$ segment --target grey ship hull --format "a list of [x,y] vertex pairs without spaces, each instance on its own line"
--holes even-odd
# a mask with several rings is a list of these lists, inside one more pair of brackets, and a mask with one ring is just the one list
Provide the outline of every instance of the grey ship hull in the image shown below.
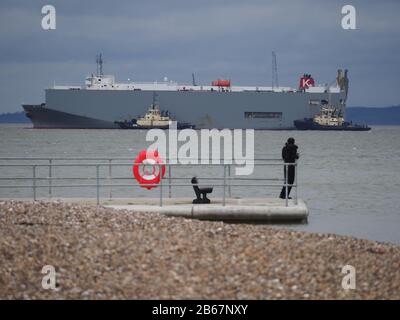
[[[330,99],[330,104],[344,111],[345,106],[343,102],[346,98],[345,92],[335,93],[279,92],[258,92],[254,91],[236,92],[180,91],[156,91],[159,105],[163,110],[167,110],[180,122],[190,122],[198,128],[243,128],[266,129],[294,129],[294,121],[298,119],[310,118],[319,112],[320,108],[316,102]],[[31,119],[35,128],[118,128],[114,122],[141,116],[146,113],[153,97],[153,91],[114,90],[60,89],[46,89],[46,104],[41,106],[23,106],[28,115]]]
[[22,105],[25,111],[28,118],[33,122],[34,128],[47,129],[51,128],[72,129],[108,129],[119,128],[119,126],[115,124],[110,122],[87,117],[72,114],[58,111],[46,108],[44,104],[40,105]]

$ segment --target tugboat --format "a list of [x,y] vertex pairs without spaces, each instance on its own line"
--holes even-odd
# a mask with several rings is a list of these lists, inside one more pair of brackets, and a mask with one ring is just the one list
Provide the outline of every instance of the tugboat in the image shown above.
[[[169,111],[161,111],[159,107],[156,102],[156,95],[154,92],[153,97],[153,102],[150,106],[146,114],[138,119],[133,119],[121,121],[114,121],[121,129],[168,129],[171,123],[176,120],[169,116]],[[189,123],[185,123],[177,122],[177,129],[186,129],[188,128],[193,129],[196,127]]]
[[147,112],[143,117],[139,117],[136,121],[136,125],[141,128],[145,129],[156,128],[163,129],[167,129],[172,121],[173,121],[173,119],[169,117],[168,111],[164,112],[161,112],[157,104],[152,104],[149,108]]
[[302,120],[295,120],[294,124],[297,130],[320,130],[343,131],[368,131],[372,129],[366,125],[354,124],[351,122],[346,122],[343,117],[341,111],[337,111],[337,109],[330,106],[326,106],[322,107],[320,113],[312,118],[306,118]]
[[118,125],[120,129],[138,129],[137,126],[137,120],[135,119],[131,119],[129,120],[117,121],[113,122]]

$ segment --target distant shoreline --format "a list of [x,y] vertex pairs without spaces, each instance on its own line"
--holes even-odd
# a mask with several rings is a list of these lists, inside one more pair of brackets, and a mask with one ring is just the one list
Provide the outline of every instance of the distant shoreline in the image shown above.
[[382,108],[374,107],[348,107],[346,110],[346,120],[356,123],[372,125],[400,125],[400,106],[394,106],[392,107],[380,107]]
[[23,124],[27,124],[31,123],[30,119],[26,117],[25,112],[23,111],[19,112],[9,113],[4,113],[0,114],[0,124],[8,124],[6,123],[13,124],[19,124],[17,123]]

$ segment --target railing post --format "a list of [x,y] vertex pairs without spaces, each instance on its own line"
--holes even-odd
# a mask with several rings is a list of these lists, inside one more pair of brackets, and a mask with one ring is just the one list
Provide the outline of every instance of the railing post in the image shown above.
[[162,165],[158,165],[160,178],[160,207],[164,206],[163,205],[162,193],[163,189],[162,191],[163,182],[162,169]]
[[34,165],[32,166],[33,170],[33,200],[36,201],[36,165]]
[[96,202],[98,207],[100,203],[100,192],[99,188],[100,190],[99,179],[99,165],[96,165]]
[[49,159],[49,191],[48,189],[49,193],[48,195],[50,200],[52,197],[52,159]]
[[285,162],[284,164],[285,176],[285,205],[287,208],[288,204],[288,166]]
[[298,177],[297,179],[298,175],[298,163],[296,160],[295,165],[295,182],[294,180],[295,186],[295,203],[297,206],[298,202]]
[[232,198],[231,189],[231,164],[229,164],[228,167],[228,194],[229,198]]
[[226,190],[225,191],[226,187],[226,166],[224,163],[223,167],[224,169],[224,173],[223,178],[224,176],[223,183],[223,206],[225,206],[226,202],[225,196]]
[[112,159],[109,159],[109,167],[108,178],[110,185],[110,191],[109,198],[112,199]]
[[169,163],[168,168],[168,182],[169,194],[169,198],[173,197],[172,196],[171,183],[171,166]]

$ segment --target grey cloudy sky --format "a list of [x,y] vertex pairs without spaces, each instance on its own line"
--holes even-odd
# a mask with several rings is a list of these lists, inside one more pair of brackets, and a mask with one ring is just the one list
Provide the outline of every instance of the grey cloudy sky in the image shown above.
[[[229,77],[235,85],[271,85],[271,51],[277,51],[279,80],[280,85],[297,87],[300,74],[311,73],[319,84],[334,81],[338,67],[348,68],[350,80],[349,106],[379,106],[398,105],[400,101],[400,1],[319,1],[315,0],[279,1],[228,1],[190,0],[138,1],[129,0],[109,1],[99,0],[61,1],[57,0],[35,1],[1,0],[0,8],[0,112],[22,111],[21,103],[39,103],[44,101],[44,88],[55,84],[82,84],[85,76],[96,71],[95,57],[98,52],[103,52],[105,73],[117,75],[117,80],[125,81],[129,78],[141,81],[161,80],[166,76],[174,81],[191,83],[191,72],[196,72],[197,82],[206,84],[217,78]],[[54,5],[57,12],[57,30],[45,31],[41,28],[41,7],[46,4]],[[355,6],[357,14],[357,30],[342,30],[341,25],[341,7],[347,4]]]

